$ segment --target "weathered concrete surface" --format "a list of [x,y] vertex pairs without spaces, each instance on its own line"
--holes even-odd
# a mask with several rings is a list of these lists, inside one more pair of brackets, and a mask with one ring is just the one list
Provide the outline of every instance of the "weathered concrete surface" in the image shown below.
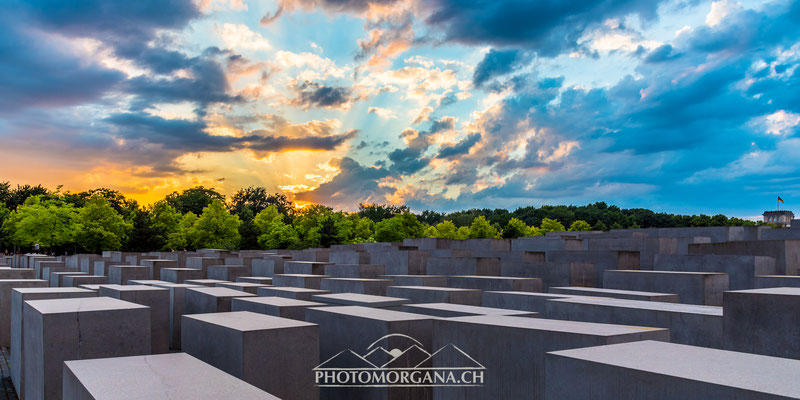
[[314,295],[311,297],[312,301],[338,305],[358,306],[378,308],[382,308],[391,310],[400,311],[402,305],[411,303],[411,300],[402,298],[383,296],[378,296],[350,293],[338,293],[334,294],[326,294]]
[[125,301],[150,307],[151,347],[151,354],[157,354],[169,352],[170,338],[169,319],[170,307],[169,291],[164,288],[142,285],[113,285],[104,285],[99,288],[98,295],[109,297]]
[[722,293],[728,289],[728,275],[723,273],[703,272],[657,271],[613,270],[605,271],[604,287],[611,289],[634,290],[678,294],[681,303],[717,306],[722,305]]
[[646,301],[591,297],[581,297],[548,300],[546,304],[546,317],[552,319],[656,327],[669,329],[671,342],[716,348],[722,348],[723,312],[721,307]]
[[170,354],[109,358],[65,362],[64,369],[63,390],[64,400],[136,400],[140,399],[159,400],[193,399],[200,400],[234,399],[277,400],[278,398],[203,362],[185,353],[174,353]]
[[28,268],[7,268],[3,267],[5,268],[0,268],[0,279],[35,279],[35,270]]
[[[552,351],[650,339],[668,341],[668,331],[664,329],[552,320],[546,319],[491,315],[440,319],[434,321],[433,349],[438,349],[451,345],[455,346],[484,367],[484,385],[475,387],[434,387],[434,399],[519,399],[524,398],[543,399],[546,387],[545,374],[545,353]],[[433,367],[451,366],[458,354],[450,351],[449,357],[434,358]]]
[[129,280],[143,280],[150,279],[150,270],[148,267],[140,266],[134,266],[114,265],[109,267],[109,271],[108,275],[110,284],[127,285]]
[[108,284],[108,277],[104,276],[92,275],[68,275],[63,278],[62,283],[64,287],[78,287],[82,285],[93,284]]
[[321,282],[323,278],[330,278],[326,275],[300,274],[277,274],[273,276],[273,286],[288,286],[315,289],[321,289]]
[[203,274],[202,270],[193,269],[189,268],[162,268],[160,271],[160,278],[161,280],[173,283],[185,283],[186,280],[203,279]]
[[240,277],[252,275],[250,267],[242,265],[229,265],[219,265],[209,266],[207,275],[208,279],[213,279],[229,281],[233,282]]
[[231,289],[238,290],[253,294],[257,294],[258,288],[263,287],[270,286],[256,283],[246,282],[226,282],[217,284],[217,286],[222,287],[230,288]]
[[65,276],[78,275],[89,275],[83,272],[77,271],[60,271],[58,272],[53,272],[49,273],[49,283],[50,287],[59,287],[63,286],[63,279]]
[[[622,270],[635,269],[640,269],[640,256],[639,252],[633,251],[591,250],[593,251],[551,251],[547,252],[547,262],[567,264],[575,263],[582,264],[593,264],[595,272],[595,286],[600,287],[605,287],[603,280],[605,271],[618,269]],[[574,287],[577,284],[569,284]],[[563,284],[557,286],[568,286]]]
[[319,351],[320,331],[318,326],[314,324],[245,311],[236,312],[190,315],[183,315],[182,349],[187,353],[259,388],[282,398],[305,399],[319,399],[319,390],[314,384],[314,369],[319,363]]
[[187,288],[184,293],[185,301],[184,315],[195,314],[208,313],[227,312],[231,311],[231,302],[233,298],[240,297],[255,297],[252,294],[232,289],[219,287],[204,287],[200,288]]
[[501,275],[511,277],[538,278],[542,280],[542,291],[546,290],[552,286],[582,286],[591,287],[596,286],[596,276],[595,265],[591,263],[575,262],[545,262],[544,260],[535,262],[527,261],[501,261]]
[[232,302],[232,311],[248,311],[278,317],[293,319],[301,321],[305,321],[305,316],[306,308],[328,306],[328,304],[280,297],[255,297],[251,298],[235,298]]
[[577,295],[571,295],[548,293],[520,292],[506,291],[487,291],[483,292],[481,306],[486,307],[536,312],[543,315],[546,311],[546,304],[547,300],[554,299],[577,297]]
[[797,275],[800,268],[800,240],[749,240],[747,241],[741,241],[720,243],[698,244],[689,245],[689,254],[719,254],[761,256],[775,257],[776,262],[776,274],[787,275]]
[[800,287],[800,276],[774,275],[763,275],[755,277],[755,281],[754,288],[764,288],[787,287]]
[[538,278],[525,278],[509,277],[487,276],[448,276],[448,286],[453,288],[476,289],[487,291],[515,291],[538,292],[542,292],[542,280]]
[[116,265],[130,265],[130,264],[123,262],[113,260],[109,260],[104,258],[103,259],[95,260],[93,263],[93,270],[90,272],[95,275],[105,276],[109,276],[110,272],[110,267]]
[[675,303],[679,302],[679,296],[676,294],[637,291],[613,289],[578,287],[551,287],[549,290],[550,293],[585,296],[604,297],[631,300],[654,301]]
[[149,307],[106,297],[78,298],[28,301],[24,303],[23,334],[26,340],[23,354],[24,384],[26,400],[53,399],[62,399],[62,374],[64,361],[86,359],[149,354],[151,348],[150,331],[150,311]]
[[775,258],[762,256],[720,255],[666,255],[660,254],[655,256],[655,264],[654,269],[660,271],[718,272],[729,274],[729,290],[738,290],[751,289],[755,287],[754,279],[755,275],[772,275],[776,273],[776,263]]
[[291,287],[276,287],[263,287],[258,289],[258,296],[265,297],[269,297],[271,296],[288,298],[302,300],[311,301],[312,296],[322,294],[329,294],[330,292],[325,290]]
[[447,276],[439,275],[383,275],[378,278],[392,279],[395,286],[428,286],[447,287]]
[[389,286],[386,293],[390,297],[408,298],[414,303],[451,303],[480,306],[481,304],[481,291],[474,289],[466,289],[439,287],[407,286]]
[[203,278],[207,277],[208,267],[213,265],[217,265],[224,264],[224,259],[215,256],[209,257],[205,257],[202,256],[198,257],[186,257],[186,268],[190,268],[204,271],[203,272]]
[[423,303],[421,304],[406,304],[402,306],[402,311],[411,313],[427,315],[446,318],[482,315],[502,315],[524,317],[535,317],[539,314],[534,312],[503,309],[447,303]]
[[145,259],[141,261],[140,265],[150,268],[150,275],[149,279],[156,280],[160,279],[161,275],[161,270],[165,268],[178,268],[178,262],[175,260],[153,259]]
[[248,277],[241,277],[237,278],[236,282],[243,282],[254,283],[269,286],[267,285],[272,285],[272,278],[266,277],[255,276],[252,276]]
[[546,398],[556,400],[611,399],[684,399],[688,400],[723,399],[779,399],[800,398],[800,384],[796,378],[800,362],[793,360],[654,341],[640,341],[552,352],[546,355]]
[[382,296],[386,295],[386,288],[395,283],[389,279],[345,278],[326,278],[321,280],[320,285],[320,289],[329,291],[333,293],[353,293],[373,295],[378,296]]
[[500,275],[501,270],[500,265],[500,259],[495,257],[428,257],[426,260],[426,274],[433,275],[480,275],[495,276]]
[[181,346],[180,340],[181,338],[181,318],[184,313],[185,305],[185,290],[189,288],[200,288],[203,286],[185,284],[164,283],[153,286],[169,290],[169,324],[170,346],[171,349],[179,350]]
[[183,282],[188,284],[204,286],[209,287],[216,287],[220,284],[225,283],[232,283],[229,281],[213,279],[195,279],[191,280],[187,280]]
[[800,288],[783,287],[724,292],[724,348],[729,350],[789,358],[800,359]]
[[153,286],[161,284],[167,284],[172,282],[163,281],[159,280],[130,280],[128,284],[131,285],[140,285]]
[[12,290],[12,295],[10,333],[11,340],[10,349],[10,372],[13,383],[19,398],[24,399],[24,390],[23,357],[25,342],[25,338],[23,334],[23,328],[24,320],[23,307],[25,301],[67,298],[94,297],[98,296],[95,292],[83,289],[75,288],[43,288],[17,288]]
[[330,264],[325,266],[324,274],[336,278],[360,278],[375,279],[385,274],[385,268],[383,265],[365,264]]
[[10,344],[12,297],[12,290],[15,288],[43,288],[48,287],[48,282],[44,280],[34,279],[4,279],[0,281],[0,346],[7,348]]
[[284,269],[285,261],[291,258],[288,256],[274,255],[276,256],[265,256],[264,259],[252,261],[252,272],[253,276],[258,276],[271,277],[276,274],[280,274],[284,273]]
[[371,263],[385,266],[386,275],[421,275],[425,274],[425,263],[427,256],[427,252],[416,250],[397,250],[389,248],[384,250],[377,250],[371,253]]
[[326,267],[333,264],[327,262],[307,261],[297,261],[293,260],[291,261],[287,260],[284,264],[284,274],[293,274],[316,275],[325,275],[325,271]]

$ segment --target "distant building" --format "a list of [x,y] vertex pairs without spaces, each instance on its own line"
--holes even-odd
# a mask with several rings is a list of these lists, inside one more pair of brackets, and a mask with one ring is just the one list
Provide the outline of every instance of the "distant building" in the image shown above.
[[765,211],[763,214],[763,223],[770,223],[780,225],[786,227],[790,227],[791,223],[794,218],[793,212],[789,211],[782,210],[780,211]]

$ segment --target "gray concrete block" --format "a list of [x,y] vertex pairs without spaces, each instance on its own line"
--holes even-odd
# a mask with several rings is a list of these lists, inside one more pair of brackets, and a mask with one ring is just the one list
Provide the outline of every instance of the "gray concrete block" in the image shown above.
[[385,274],[385,266],[381,265],[367,264],[328,264],[324,270],[324,274],[336,278],[357,278],[376,279]]
[[728,291],[724,293],[724,349],[787,358],[800,359],[800,312],[800,288],[782,287],[735,291]]
[[257,296],[266,297],[280,297],[311,301],[312,295],[329,294],[330,292],[325,290],[291,287],[277,287],[273,286],[271,287],[264,287],[258,288]]
[[549,300],[546,304],[546,318],[565,320],[668,328],[671,342],[715,348],[722,348],[723,312],[721,307],[671,303],[581,296],[570,298]]
[[789,287],[800,287],[800,276],[774,275],[761,275],[755,277],[754,288],[766,288]]
[[800,398],[800,386],[795,378],[800,362],[792,360],[654,341],[632,342],[552,352],[546,355],[546,398],[555,400],[612,399],[684,399],[688,400],[723,399],[777,399]]
[[51,273],[57,272],[72,271],[78,271],[76,270],[71,270],[63,266],[42,266],[40,273],[40,278],[49,282]]
[[496,277],[498,276],[448,276],[448,286],[454,288],[477,289],[485,291],[515,291],[538,292],[542,292],[542,280],[538,278]]
[[292,259],[288,256],[282,255],[274,255],[272,256],[264,256],[264,259],[257,259],[252,261],[252,270],[253,276],[258,276],[271,277],[275,274],[280,274],[284,273],[284,264],[287,259]]
[[723,273],[701,272],[666,271],[609,270],[605,272],[604,288],[615,289],[647,291],[678,294],[681,303],[717,306],[722,305],[722,293],[728,289],[728,275]]
[[23,309],[24,301],[69,298],[94,297],[98,296],[95,292],[83,289],[75,288],[17,288],[12,290],[10,334],[11,341],[10,346],[10,357],[9,361],[10,373],[18,397],[24,399],[24,390],[23,357],[25,342],[25,338],[23,334],[24,318]]
[[4,279],[0,281],[0,346],[7,347],[10,345],[11,338],[10,336],[12,300],[12,290],[15,288],[41,288],[48,287],[48,282],[44,280],[34,279]]
[[88,275],[66,275],[62,280],[62,285],[65,287],[78,287],[82,285],[93,284],[108,284],[108,276]]
[[66,263],[61,261],[57,261],[54,257],[48,257],[46,258],[39,258],[34,261],[33,267],[36,272],[36,279],[43,279],[43,269],[47,267],[56,268],[54,271],[60,269],[66,269]]
[[208,267],[208,279],[212,279],[223,280],[232,282],[236,280],[237,278],[251,275],[251,268],[243,265],[216,265]]
[[62,399],[63,361],[148,354],[151,348],[150,331],[150,311],[149,307],[106,297],[81,298],[28,301],[24,303],[23,332],[25,339],[25,346],[23,350],[24,388],[26,400],[53,399]]
[[131,280],[127,283],[130,285],[139,285],[154,286],[160,284],[172,283],[160,280]]
[[381,296],[386,295],[386,288],[393,284],[393,280],[386,279],[345,278],[344,278],[326,278],[321,280],[320,289],[329,291],[333,293],[354,293]]
[[546,313],[546,300],[576,297],[576,295],[569,295],[549,293],[521,292],[507,291],[488,291],[483,292],[481,306],[486,307],[536,312],[542,314]]
[[[550,320],[541,318],[525,318],[493,315],[440,319],[434,321],[433,349],[453,345],[485,367],[483,386],[471,387],[434,387],[434,399],[519,399],[524,398],[543,399],[546,387],[545,374],[545,354],[552,351],[643,340],[656,340],[669,341],[668,331],[664,329]],[[434,358],[433,367],[450,366],[453,361],[452,357]]]
[[402,305],[411,303],[411,299],[383,296],[378,296],[350,293],[336,293],[334,294],[327,294],[313,295],[310,299],[314,301],[338,305],[358,306],[378,308],[400,311]]
[[227,282],[223,283],[220,283],[216,286],[229,288],[231,289],[238,290],[253,294],[257,294],[258,288],[268,286],[262,284],[247,282]]
[[280,297],[255,297],[251,298],[236,298],[232,300],[232,311],[248,311],[278,317],[293,319],[301,321],[305,321],[305,313],[307,308],[328,306],[328,304],[309,301],[299,300]]
[[68,361],[64,363],[63,394],[64,400],[169,400],[184,399],[207,400],[230,399],[279,400],[278,398],[185,353],[106,358],[90,360]]
[[151,347],[151,354],[157,354],[169,352],[170,338],[169,320],[170,310],[170,304],[169,293],[168,289],[144,285],[120,285],[113,284],[100,286],[98,296],[104,296],[150,307]]
[[458,304],[448,303],[423,303],[421,304],[406,304],[402,306],[402,311],[412,313],[435,316],[445,318],[470,316],[485,315],[502,315],[522,317],[535,317],[539,314],[534,312],[493,308]]
[[751,289],[755,287],[755,275],[772,275],[776,273],[776,263],[775,258],[762,256],[722,255],[674,255],[656,254],[654,270],[661,271],[719,272],[729,274],[729,290],[740,290]]
[[286,260],[284,264],[284,274],[325,275],[325,271],[326,267],[333,264],[326,262]]
[[208,267],[214,265],[219,265],[224,264],[224,259],[217,257],[191,256],[186,258],[186,268],[196,269],[203,271],[203,278],[207,277]]
[[630,300],[653,301],[676,303],[679,302],[679,296],[675,294],[650,292],[614,289],[595,288],[587,287],[550,287],[549,293],[599,297],[605,297]]
[[[129,263],[104,259],[103,259],[93,261],[93,268],[91,272],[94,275],[109,276],[110,272],[110,267],[116,265],[130,265]],[[145,279],[150,279],[148,278],[142,278]]]
[[435,287],[409,286],[388,286],[386,294],[391,297],[397,297],[410,299],[414,303],[451,303],[480,306],[481,304],[481,291],[474,289],[463,289],[457,288]]
[[52,287],[59,287],[63,286],[63,279],[65,276],[78,275],[89,275],[83,272],[77,271],[61,271],[59,272],[51,272],[49,275],[49,285]]
[[236,282],[242,282],[255,283],[263,285],[272,285],[272,278],[266,277],[255,276],[251,276],[249,277],[241,277],[237,278]]
[[428,286],[447,287],[447,276],[439,275],[383,275],[378,278],[392,279],[394,282],[394,286]]
[[202,288],[187,288],[184,293],[185,301],[184,315],[193,314],[227,312],[231,311],[231,302],[233,298],[240,297],[254,297],[253,294],[227,288],[217,287],[204,287]]
[[216,287],[220,284],[225,283],[232,283],[229,281],[213,279],[193,279],[184,281],[184,283],[188,284],[204,286],[209,287]]
[[501,261],[501,275],[511,277],[538,278],[542,280],[542,290],[546,290],[552,286],[596,286],[596,278],[595,265],[590,263],[568,262],[548,262],[540,261],[535,262],[510,260],[512,261]]
[[150,268],[150,275],[149,279],[156,280],[160,279],[161,275],[161,270],[165,268],[178,268],[178,263],[176,260],[154,259],[145,259],[140,261],[140,265]]
[[393,248],[379,249],[371,253],[371,263],[385,266],[386,274],[393,275],[425,275],[425,264],[427,256],[427,252],[416,250],[397,250]]
[[175,283],[183,283],[187,280],[203,279],[203,274],[202,270],[193,269],[189,268],[162,268],[160,271],[160,280]]
[[314,369],[319,363],[319,351],[320,331],[318,326],[310,323],[281,318],[246,311],[236,312],[190,315],[183,315],[182,349],[187,353],[259,388],[280,397],[298,399],[319,399],[319,390],[314,383]]
[[28,268],[0,268],[0,279],[35,279],[35,270]]
[[500,275],[501,270],[500,263],[500,258],[494,257],[429,257],[426,261],[426,274],[433,275],[479,275],[496,276]]
[[203,286],[185,284],[163,283],[154,285],[156,287],[167,289],[169,292],[169,324],[170,346],[171,349],[179,350],[181,347],[181,318],[184,313],[185,303],[185,290],[188,288],[202,288]]
[[776,262],[776,274],[787,275],[797,275],[800,268],[800,240],[745,240],[720,243],[694,244],[689,245],[689,254],[719,254],[761,256],[775,257]]
[[150,271],[148,267],[140,266],[132,266],[114,265],[109,267],[109,271],[108,275],[109,279],[109,283],[113,284],[126,285],[129,280],[145,280],[150,279]]
[[321,282],[323,278],[330,278],[326,275],[300,274],[277,274],[273,276],[273,286],[288,286],[315,289],[321,289]]

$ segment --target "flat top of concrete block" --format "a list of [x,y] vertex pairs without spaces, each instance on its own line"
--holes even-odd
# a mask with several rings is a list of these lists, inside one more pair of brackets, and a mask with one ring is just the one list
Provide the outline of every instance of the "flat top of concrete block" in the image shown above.
[[265,400],[277,400],[278,398],[185,353],[165,354],[70,361],[64,363],[87,389],[93,398],[104,399],[140,399],[163,400],[188,399],[223,399],[227,398]]
[[80,271],[76,271],[74,270],[72,271],[59,271],[49,273],[52,275],[88,275],[88,273]]
[[453,288],[447,287],[425,286],[389,286],[392,288],[400,288],[412,290],[427,291],[438,291],[459,292],[480,292],[480,289],[471,289]]
[[378,282],[393,283],[394,281],[390,279],[383,279],[363,278],[324,278],[327,280],[332,281],[336,281],[359,282]]
[[10,284],[22,282],[32,282],[49,283],[49,281],[38,279],[0,279],[0,284]]
[[337,293],[333,294],[324,294],[311,296],[313,300],[322,301],[329,303],[348,305],[367,305],[375,307],[382,307],[397,306],[409,303],[411,303],[411,300],[402,298],[352,293]]
[[384,277],[390,279],[396,277],[401,277],[399,278],[407,277],[428,278],[445,278],[448,276],[444,275],[382,275],[379,277]]
[[112,265],[108,267],[110,268],[114,268],[129,269],[148,269],[151,268],[147,266],[131,265]]
[[[450,303],[420,303],[416,304],[405,304],[404,307],[412,308],[418,308],[451,311],[469,313],[483,315],[513,315],[520,314],[525,315],[538,314],[534,312],[514,310],[496,308],[477,306],[466,305]],[[408,311],[413,313],[413,310]]]
[[703,314],[715,316],[723,316],[723,307],[688,304],[635,300],[618,299],[605,297],[576,296],[571,298],[556,299],[548,300],[554,302],[560,302],[590,304],[596,305],[616,307],[630,308],[672,312]]
[[180,284],[167,282],[165,283],[155,284],[152,286],[163,288],[200,288],[205,287],[201,285],[185,284],[186,283]]
[[650,296],[673,296],[676,294],[667,293],[651,292],[641,291],[637,291],[614,289],[599,288],[589,287],[551,287],[550,290],[555,289],[562,289],[574,291],[583,291],[587,292],[587,295],[591,296],[591,293],[625,294],[627,295]]
[[[292,287],[282,287],[268,286],[264,286],[263,289],[266,290],[274,290],[290,292],[305,293],[328,293],[328,291],[317,289],[306,288]],[[261,289],[263,288],[258,288]]]
[[324,275],[304,274],[275,274],[275,276],[288,277],[310,278],[330,278],[330,276],[328,275]]
[[268,287],[268,285],[251,282],[226,282],[224,283],[220,283],[219,285],[223,287]]
[[107,277],[103,275],[72,275],[81,278],[92,278],[103,277]]
[[247,302],[256,303],[281,307],[318,307],[327,306],[328,304],[316,302],[292,299],[281,297],[271,297],[263,297],[241,298],[233,299],[237,302]]
[[184,318],[193,319],[224,327],[240,331],[254,331],[270,329],[280,329],[301,327],[316,326],[316,324],[285,318],[278,317],[246,311],[237,311],[235,312],[229,312],[198,314],[184,315]]
[[466,278],[473,279],[496,280],[519,280],[526,281],[537,280],[541,280],[541,278],[535,278],[517,277],[495,276],[489,276],[467,275],[453,275],[448,278]]
[[328,307],[310,308],[309,312],[313,311],[326,312],[354,317],[392,322],[396,321],[419,320],[432,319],[431,316],[415,314],[406,312],[359,306],[332,306]]
[[448,318],[447,321],[452,321],[460,323],[466,323],[535,330],[553,331],[576,334],[602,336],[612,336],[655,331],[666,331],[667,329],[623,325],[557,320],[539,318],[521,318],[512,316],[496,315],[480,315],[478,316],[472,316]]
[[174,263],[175,261],[176,260],[160,259],[146,259],[141,261],[145,262],[143,261],[150,262],[154,262],[158,263],[161,262]]
[[85,285],[81,285],[78,287],[93,291],[99,291],[100,286],[104,286],[101,284],[83,284]]
[[222,265],[212,265],[207,268],[235,268],[244,268],[247,266],[243,265],[232,265],[226,264]]
[[101,285],[101,289],[105,289],[118,292],[129,292],[152,291],[162,291],[166,289],[157,287],[145,285],[127,285],[109,284]]
[[800,368],[800,360],[781,358],[656,341],[646,340],[617,344],[557,351],[550,354],[636,370],[640,370],[723,386],[732,387],[795,398],[800,391],[800,383],[797,379],[797,372]]
[[319,265],[323,265],[334,264],[329,262],[313,261],[301,261],[293,260],[291,261],[287,261],[287,262],[295,264],[306,264]]
[[76,298],[26,301],[26,303],[43,314],[51,314],[81,312],[133,309],[148,309],[149,307],[108,297],[88,297],[86,298]]
[[484,294],[488,293],[495,294],[499,294],[511,296],[522,296],[534,298],[544,298],[548,299],[553,298],[565,298],[582,297],[578,295],[561,294],[549,293],[529,292],[507,291],[484,291]]
[[41,288],[13,288],[13,290],[24,294],[33,293],[92,293],[92,291],[90,290],[74,287],[43,287]]
[[189,256],[186,258],[203,259],[211,259],[222,260],[222,258],[209,256],[201,256],[197,255],[199,256]]
[[172,271],[199,271],[198,269],[190,268],[162,268],[161,271],[167,270]]
[[785,278],[796,279],[800,279],[800,276],[788,275],[754,275],[758,278]]
[[194,291],[202,293],[208,295],[218,297],[242,297],[257,296],[254,294],[248,293],[246,292],[228,288],[220,287],[201,287],[197,288],[187,288],[187,291]]
[[727,275],[726,273],[716,272],[701,272],[679,271],[671,271],[649,270],[606,270],[605,273],[619,273],[642,274],[651,274],[674,275]]
[[800,296],[800,288],[790,287],[775,287],[773,288],[769,288],[753,289],[733,291],[726,291],[725,294],[730,293],[756,294],[773,295],[783,295]]
[[158,280],[129,280],[128,283],[130,285],[154,285],[158,284],[169,283],[169,282]]
[[184,281],[188,283],[207,284],[230,283],[232,283],[230,281],[211,279],[193,279],[191,280]]

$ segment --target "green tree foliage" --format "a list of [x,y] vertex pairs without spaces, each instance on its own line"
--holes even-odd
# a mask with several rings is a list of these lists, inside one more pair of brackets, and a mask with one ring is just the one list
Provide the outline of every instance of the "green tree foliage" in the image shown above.
[[191,212],[188,212],[182,216],[177,229],[173,232],[168,234],[166,246],[169,249],[177,250],[186,249],[193,249],[193,228],[198,219],[197,215]]
[[255,216],[253,222],[259,235],[257,240],[260,247],[266,249],[276,249],[297,248],[300,243],[298,235],[293,226],[284,222],[284,216],[280,213],[276,205],[270,205]]
[[[6,232],[3,228],[3,225],[10,215],[11,211],[7,208],[4,202],[0,202],[0,251],[7,249],[10,243],[6,236]],[[0,183],[0,190],[2,190],[2,183]]]
[[[374,233],[375,223],[367,217],[361,217],[356,220],[354,227],[353,234],[352,243],[373,242],[374,240]],[[358,213],[354,215],[358,218]]]
[[72,242],[75,229],[76,211],[72,205],[63,203],[60,199],[46,199],[41,194],[27,198],[23,204],[17,207],[16,211],[11,212],[4,224],[4,230],[8,233],[12,243],[21,246],[30,247],[37,243],[43,248],[51,248],[64,245]]
[[165,201],[182,214],[189,212],[199,215],[203,212],[204,208],[211,204],[213,200],[225,201],[224,196],[212,188],[206,188],[202,186],[197,187],[185,190],[180,193],[174,192],[166,196]]
[[407,211],[390,218],[383,220],[377,223],[375,229],[375,240],[379,242],[392,242],[401,241],[406,238],[419,238],[424,236],[424,225],[418,221],[417,216]]
[[133,228],[133,224],[124,220],[122,216],[113,208],[107,199],[99,195],[95,195],[90,198],[77,214],[75,234],[74,239],[78,245],[91,252],[100,252],[104,250],[116,250],[120,249],[127,235]]
[[533,230],[522,221],[518,218],[512,217],[505,226],[502,233],[503,238],[515,238],[527,236],[533,236]]
[[153,226],[150,214],[152,210],[137,207],[131,211],[126,219],[132,224],[132,228],[128,234],[123,246],[127,251],[144,252],[162,249],[165,245],[165,238],[159,235]]
[[30,185],[17,185],[16,189],[11,189],[9,182],[2,182],[0,185],[0,202],[5,203],[7,208],[14,211],[30,197],[37,196],[45,196],[50,193],[46,188],[41,185],[32,186]]
[[238,229],[241,222],[238,216],[230,214],[221,200],[215,198],[209,205],[204,208],[202,213],[193,226],[189,235],[195,248],[207,248],[234,249],[238,248],[240,241],[240,235]]
[[569,231],[588,231],[592,230],[592,229],[591,225],[587,222],[582,220],[577,220],[571,224],[569,228]]
[[500,237],[498,230],[489,223],[484,216],[479,216],[474,219],[470,227],[470,231],[469,238],[496,238]]
[[539,228],[542,231],[546,233],[549,232],[563,232],[566,230],[563,224],[557,220],[552,219],[548,218],[544,218]]
[[365,217],[375,222],[379,222],[410,211],[408,207],[404,205],[398,206],[393,205],[373,204],[361,203],[359,206],[358,215],[361,217]]
[[592,230],[597,231],[606,231],[610,230],[608,228],[603,221],[598,221],[592,228]]
[[425,233],[425,237],[431,238],[454,239],[465,239],[469,237],[459,237],[458,233],[458,229],[452,221],[446,220],[439,223],[434,226],[430,226],[426,228]]

